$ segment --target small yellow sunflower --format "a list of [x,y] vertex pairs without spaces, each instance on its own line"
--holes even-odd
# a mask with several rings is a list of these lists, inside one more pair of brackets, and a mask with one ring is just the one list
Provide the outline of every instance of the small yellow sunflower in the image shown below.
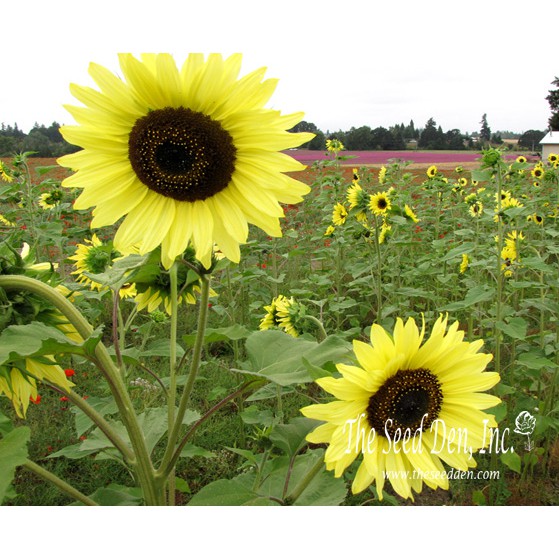
[[407,204],[405,204],[404,209],[405,216],[412,220],[414,223],[418,223],[420,221],[419,219],[411,207]]
[[429,178],[432,178],[436,176],[438,172],[437,166],[433,165],[428,168],[426,173]]
[[477,218],[481,217],[481,216],[483,212],[483,203],[479,201],[476,201],[469,205],[469,214],[473,217]]
[[335,225],[340,226],[344,224],[348,216],[348,212],[344,205],[338,202],[334,207],[332,214],[332,221]]
[[537,165],[532,169],[531,174],[535,179],[539,179],[543,178],[544,174],[544,170],[542,166],[538,165]]
[[326,147],[327,151],[334,153],[337,153],[344,150],[345,148],[342,142],[337,139],[330,139],[326,140]]
[[468,255],[464,253],[463,255],[462,253],[462,258],[460,266],[460,274],[464,274],[468,268],[469,264],[469,259]]
[[384,183],[386,179],[387,170],[385,166],[382,166],[379,172],[378,180],[380,184],[384,184]]
[[387,237],[389,237],[392,230],[392,227],[385,221],[384,220],[380,228],[378,240],[379,244],[382,244],[386,242]]
[[11,175],[8,167],[0,160],[0,177],[3,181],[11,183],[13,181],[13,177]]
[[370,196],[369,205],[369,209],[376,215],[385,215],[391,208],[391,202],[389,197],[386,192],[380,192]]
[[463,177],[460,177],[458,181],[459,185],[464,188],[465,187],[468,185],[468,182],[467,178]]
[[302,333],[301,324],[306,312],[305,306],[295,301],[293,297],[289,298],[280,294],[272,300],[271,304],[264,307],[267,312],[260,322],[259,330],[280,329],[293,337],[297,337]]
[[16,224],[15,223],[8,220],[4,215],[0,214],[0,224],[1,224],[7,227],[15,227]]
[[335,227],[331,225],[329,225],[326,230],[324,234],[324,236],[331,237],[335,232]]
[[52,209],[59,205],[63,198],[62,192],[58,188],[50,192],[46,192],[42,193],[39,197],[38,205],[43,209],[47,210]]
[[241,245],[247,241],[249,222],[273,236],[281,236],[279,219],[284,213],[279,203],[297,204],[309,190],[308,186],[288,176],[286,172],[302,170],[306,167],[282,152],[312,139],[314,134],[287,132],[302,119],[302,113],[283,115],[278,111],[264,108],[275,88],[277,80],[264,80],[264,67],[238,79],[242,57],[238,53],[224,60],[220,54],[212,54],[205,60],[202,54],[190,54],[180,70],[170,54],[143,54],[139,60],[130,54],[120,54],[122,80],[97,64],[90,64],[89,71],[101,91],[76,85],[71,85],[71,92],[85,107],[67,107],[79,126],[62,126],[61,131],[65,139],[84,150],[59,158],[59,164],[78,171],[63,181],[63,186],[83,189],[73,207],[83,210],[94,205],[92,227],[111,226],[123,217],[114,240],[115,247],[124,255],[131,253],[134,246],[143,256],[161,245],[161,260],[167,269],[191,244],[203,266],[210,267],[214,242],[230,260],[239,262]]
[[516,158],[516,162],[519,163],[526,163],[527,161],[526,157],[522,156],[519,156]]
[[554,153],[549,153],[548,156],[548,160],[551,164],[555,164],[559,162],[559,155]]
[[[480,411],[500,404],[499,398],[481,392],[492,388],[500,379],[496,372],[483,372],[493,356],[479,352],[484,341],[465,342],[456,322],[447,329],[447,318],[441,316],[435,323],[430,338],[423,343],[425,326],[420,331],[411,317],[405,324],[398,318],[392,336],[376,323],[371,328],[371,344],[355,340],[353,344],[357,365],[337,364],[341,378],[328,377],[317,379],[318,384],[337,399],[328,403],[311,405],[300,410],[304,416],[325,422],[307,436],[308,442],[328,445],[325,455],[326,468],[339,477],[358,457],[363,456],[352,484],[352,493],[359,493],[375,482],[380,500],[386,479],[400,496],[413,499],[413,491],[420,493],[424,482],[431,488],[449,488],[443,462],[461,471],[476,466],[472,453],[490,444],[486,432],[497,426],[494,417]],[[460,442],[455,438],[458,431],[464,436]]]
[[103,291],[106,287],[88,277],[85,273],[96,274],[100,274],[106,272],[118,254],[114,249],[111,243],[103,243],[94,233],[91,239],[85,239],[83,244],[78,244],[74,255],[67,259],[74,261],[76,270],[70,273],[77,276],[77,281],[82,284],[89,286],[91,290]]

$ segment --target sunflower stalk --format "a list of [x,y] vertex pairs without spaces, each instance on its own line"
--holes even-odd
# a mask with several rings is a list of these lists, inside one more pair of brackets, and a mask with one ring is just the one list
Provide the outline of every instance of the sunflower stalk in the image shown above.
[[300,481],[291,492],[287,496],[284,500],[284,504],[291,505],[297,501],[297,500],[313,480],[317,474],[318,474],[323,470],[324,466],[324,460],[323,456],[319,456],[312,468],[308,470],[304,477]]
[[[211,276],[204,274],[200,275],[201,286],[200,303],[198,319],[198,328],[192,354],[190,367],[185,386],[182,393],[178,410],[174,418],[173,424],[169,426],[169,436],[165,452],[159,468],[156,474],[159,480],[165,480],[167,475],[168,466],[172,461],[183,421],[198,372],[201,360],[201,356],[204,343],[206,326],[208,314],[208,307]],[[174,401],[172,394],[169,401]]]
[[28,459],[23,464],[24,468],[33,473],[42,479],[50,483],[69,496],[87,506],[99,506],[96,502],[51,472],[47,470],[38,464]]

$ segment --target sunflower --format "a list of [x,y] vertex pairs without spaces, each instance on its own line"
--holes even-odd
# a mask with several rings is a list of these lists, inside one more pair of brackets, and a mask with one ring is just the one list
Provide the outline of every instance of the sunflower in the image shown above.
[[0,163],[0,177],[3,181],[8,182],[12,182],[13,178],[10,173],[9,169],[1,160]]
[[345,148],[342,142],[337,139],[329,139],[327,140],[326,141],[326,147],[327,151],[331,152],[336,154],[337,153],[344,150]]
[[458,181],[459,185],[464,188],[465,187],[468,185],[468,182],[467,178],[463,177],[460,177]]
[[405,204],[404,208],[404,212],[405,216],[415,223],[417,223],[420,221],[419,219],[411,207],[407,204]]
[[[493,356],[479,352],[484,341],[465,342],[456,322],[447,329],[447,318],[441,316],[436,322],[429,338],[422,346],[425,330],[424,326],[419,330],[412,317],[405,323],[398,318],[392,337],[376,323],[371,329],[371,345],[355,340],[352,345],[359,366],[337,364],[341,378],[328,377],[317,379],[317,384],[338,399],[329,403],[309,405],[301,410],[304,416],[325,422],[307,436],[308,442],[329,445],[325,455],[326,467],[338,477],[362,454],[362,459],[352,484],[353,493],[361,492],[374,482],[380,500],[386,478],[401,497],[413,499],[412,489],[419,493],[424,482],[431,488],[448,488],[443,462],[456,469],[466,470],[477,465],[471,453],[490,444],[485,431],[497,425],[493,416],[480,412],[501,402],[498,398],[481,392],[494,386],[500,380],[496,372],[483,372]],[[455,437],[458,431],[464,436],[460,443]]]
[[111,243],[103,243],[98,237],[94,233],[91,239],[85,239],[83,244],[78,244],[74,255],[67,259],[74,261],[76,270],[70,273],[77,276],[77,281],[82,284],[89,286],[91,290],[96,290],[100,291],[106,289],[106,287],[88,277],[86,273],[95,274],[100,274],[106,272],[118,254],[114,249]]
[[349,210],[356,208],[360,211],[364,211],[368,208],[369,196],[362,188],[359,184],[355,183],[347,189],[346,199],[349,205]]
[[332,221],[335,225],[340,226],[344,224],[348,216],[348,212],[344,205],[338,202],[334,207],[332,214]]
[[15,223],[8,220],[4,215],[0,214],[0,224],[1,224],[7,227],[15,227],[16,225]]
[[53,356],[44,356],[40,359],[26,358],[23,365],[13,366],[0,366],[0,394],[5,394],[12,402],[15,411],[19,418],[24,418],[31,399],[37,399],[38,394],[37,389],[36,380],[45,380],[54,384],[68,392],[74,384],[68,381],[63,369],[55,363]]
[[380,192],[370,196],[369,205],[369,209],[376,215],[385,215],[391,208],[391,204],[389,196],[386,192]]
[[384,184],[384,183],[386,179],[387,170],[385,166],[382,166],[380,170],[379,171],[378,180],[380,184]]
[[39,197],[38,205],[45,210],[52,209],[59,205],[63,198],[63,194],[59,189],[55,189],[54,191],[42,193]]
[[544,168],[539,165],[537,165],[532,169],[531,174],[535,179],[539,179],[543,178],[544,174]]
[[549,163],[554,164],[558,163],[559,161],[559,155],[554,153],[549,153],[548,155],[548,159]]
[[462,253],[462,258],[459,271],[460,271],[460,274],[464,274],[468,268],[469,264],[469,259],[468,255],[464,253],[463,255]]
[[525,156],[519,156],[516,158],[516,162],[518,163],[522,163],[522,164],[527,162],[527,160]]
[[286,132],[301,120],[302,113],[287,115],[264,107],[276,87],[277,80],[263,80],[265,69],[259,69],[237,80],[242,58],[238,53],[224,60],[218,53],[206,58],[199,54],[191,54],[179,70],[170,54],[143,54],[140,61],[130,54],[121,54],[120,59],[123,81],[98,64],[90,64],[89,72],[101,90],[71,85],[72,94],[86,107],[66,107],[79,125],[61,127],[65,140],[84,148],[79,152],[61,157],[57,162],[78,172],[63,181],[63,186],[84,189],[73,206],[78,210],[94,206],[92,228],[112,225],[125,216],[114,238],[115,247],[126,256],[135,245],[142,255],[161,245],[162,262],[168,269],[191,243],[203,265],[210,267],[214,241],[229,259],[238,262],[240,258],[240,245],[247,241],[249,222],[273,236],[281,236],[279,220],[284,214],[279,202],[291,204],[300,202],[310,188],[283,173],[302,170],[306,167],[282,152],[310,140],[314,134]]
[[325,231],[324,236],[331,237],[335,232],[335,227],[331,225],[329,225]]
[[476,218],[481,217],[483,210],[483,203],[479,201],[475,201],[470,205],[469,209],[469,213],[471,216]]
[[288,334],[293,337],[297,337],[303,332],[302,323],[306,314],[306,307],[300,303],[295,301],[293,297],[289,298],[280,294],[272,300],[271,304],[263,308],[268,312],[261,321],[259,326],[260,330],[277,329],[282,329]]
[[428,168],[426,173],[429,178],[434,178],[437,174],[438,170],[436,166],[434,165],[433,165]]
[[390,235],[392,230],[392,227],[385,221],[384,220],[380,228],[378,239],[379,244],[383,244]]

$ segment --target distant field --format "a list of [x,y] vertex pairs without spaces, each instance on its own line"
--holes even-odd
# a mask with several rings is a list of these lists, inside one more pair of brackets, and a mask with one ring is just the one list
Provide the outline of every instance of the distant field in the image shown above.
[[[480,157],[480,152],[464,151],[409,151],[344,151],[339,155],[351,157],[345,164],[358,166],[367,165],[379,165],[386,164],[390,159],[406,161],[411,161],[418,166],[424,166],[433,164],[452,165],[457,164],[476,165]],[[328,155],[325,151],[311,150],[290,150],[289,155],[301,162],[308,165],[316,161],[327,159]],[[506,158],[514,159],[519,154],[514,153],[505,155]]]

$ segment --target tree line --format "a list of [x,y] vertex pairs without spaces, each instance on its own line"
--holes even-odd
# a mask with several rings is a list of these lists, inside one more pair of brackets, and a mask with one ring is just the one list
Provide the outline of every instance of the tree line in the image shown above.
[[327,139],[337,139],[343,143],[345,149],[353,151],[368,150],[399,150],[414,149],[437,150],[458,150],[481,149],[490,145],[495,146],[503,145],[505,139],[517,139],[519,148],[534,150],[538,149],[540,140],[545,136],[546,132],[539,130],[529,130],[521,134],[504,131],[492,133],[487,121],[487,115],[483,114],[479,133],[463,134],[459,129],[452,129],[445,131],[437,123],[434,118],[429,118],[423,128],[416,128],[413,120],[407,125],[403,124],[396,124],[388,128],[382,127],[373,128],[368,126],[353,127],[346,131],[326,132],[321,131],[314,123],[302,121],[291,130],[295,132],[311,132],[316,135],[311,141],[301,146],[301,149],[323,150]]
[[27,134],[18,128],[17,123],[13,126],[2,123],[0,127],[0,157],[10,157],[17,153],[30,152],[36,157],[57,157],[80,150],[78,147],[70,144],[64,140],[59,130],[60,125],[54,121],[50,126],[40,125],[37,122]]

